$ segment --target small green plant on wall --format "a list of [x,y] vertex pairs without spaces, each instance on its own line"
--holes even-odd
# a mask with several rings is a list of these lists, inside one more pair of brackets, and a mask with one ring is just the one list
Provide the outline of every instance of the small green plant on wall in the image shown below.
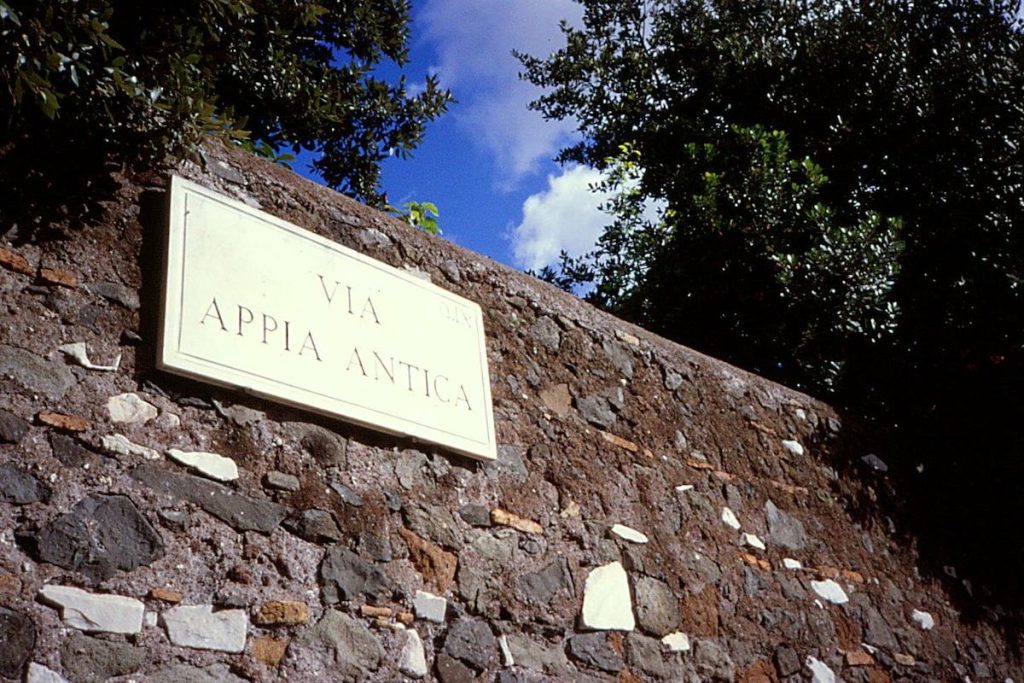
[[390,205],[386,206],[388,211],[411,226],[433,235],[443,235],[438,223],[439,213],[436,205],[431,202],[422,202],[410,201],[404,203],[401,209]]

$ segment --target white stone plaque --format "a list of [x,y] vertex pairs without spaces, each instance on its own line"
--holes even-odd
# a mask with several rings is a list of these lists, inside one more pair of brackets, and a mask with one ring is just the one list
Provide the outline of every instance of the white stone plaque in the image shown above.
[[172,180],[158,365],[163,370],[234,388],[373,428],[430,442],[478,459],[495,459],[496,451],[492,408],[481,308],[475,303],[310,232],[176,176]]

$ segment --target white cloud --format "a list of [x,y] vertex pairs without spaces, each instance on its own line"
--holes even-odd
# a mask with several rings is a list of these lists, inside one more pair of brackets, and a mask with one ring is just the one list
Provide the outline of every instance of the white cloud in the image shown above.
[[523,268],[534,269],[556,264],[561,250],[577,256],[592,249],[604,226],[610,222],[610,217],[597,208],[608,195],[591,192],[589,188],[602,179],[601,172],[586,166],[575,166],[564,170],[560,176],[548,176],[548,186],[546,190],[532,195],[523,202],[523,220],[512,231],[513,253],[516,264]]
[[512,49],[544,57],[565,44],[558,23],[563,19],[578,24],[582,15],[581,7],[571,0],[426,0],[418,20],[425,30],[423,38],[435,46],[439,61],[434,67],[444,86],[451,88],[459,102],[450,115],[465,128],[470,138],[494,156],[502,186],[509,187],[527,175],[538,170],[542,162],[553,157],[561,147],[573,141],[575,125],[572,121],[548,122],[526,106],[541,93],[535,86],[517,79],[522,67],[512,54]]

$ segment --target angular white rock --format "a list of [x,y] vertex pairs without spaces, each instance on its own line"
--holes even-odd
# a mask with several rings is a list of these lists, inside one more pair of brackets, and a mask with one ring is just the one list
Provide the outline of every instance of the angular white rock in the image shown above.
[[615,524],[611,529],[612,532],[621,538],[634,543],[645,544],[649,542],[648,538],[645,534],[627,526],[620,524]]
[[88,358],[86,342],[79,342],[59,346],[58,350],[72,358],[82,366],[88,369],[100,371],[115,372],[118,370],[121,359],[121,353],[118,354],[110,365],[101,365],[95,364]]
[[503,664],[506,668],[513,667],[515,664],[515,660],[507,641],[507,638],[504,634],[499,637],[499,646],[502,654]]
[[685,484],[674,487],[677,492],[684,492],[689,491],[694,489],[694,485]]
[[427,675],[428,671],[423,644],[416,630],[411,628],[405,631],[405,641],[400,655],[399,666],[400,671],[411,678],[419,679]]
[[783,558],[783,565],[786,569],[793,570],[798,570],[802,569],[802,564],[797,560],[790,558]]
[[428,592],[418,590],[415,595],[413,602],[414,611],[419,618],[438,623],[444,623],[447,606],[447,602],[445,598],[434,595]]
[[63,620],[68,625],[87,632],[102,632],[132,634],[141,632],[144,610],[144,605],[141,601],[123,596],[107,594],[94,594],[74,587],[55,585],[46,585],[39,591],[39,597],[45,602],[60,607]]
[[792,440],[783,440],[781,443],[784,449],[795,455],[800,456],[804,455],[804,448],[798,441]]
[[25,679],[25,683],[68,683],[66,679],[56,672],[45,666],[33,662],[29,664]]
[[165,452],[173,460],[205,476],[218,481],[226,482],[238,479],[238,469],[236,463],[231,459],[215,453],[198,451],[194,452],[187,452],[176,449],[169,449]]
[[160,459],[160,455],[156,450],[134,443],[121,434],[110,434],[101,437],[101,444],[105,451],[113,455],[132,456],[138,456],[148,460],[155,460]]
[[828,579],[824,581],[811,581],[811,587],[819,596],[826,600],[835,604],[844,604],[848,602],[849,598],[841,586],[832,579]]
[[922,630],[931,630],[934,626],[934,620],[931,614],[927,612],[915,609],[912,614],[913,620],[919,625]]
[[742,527],[734,512],[728,507],[724,507],[722,510],[721,518],[724,523],[731,528],[738,530]]
[[163,612],[161,618],[172,643],[179,646],[236,653],[242,652],[245,647],[248,624],[248,618],[244,610],[232,609],[213,612],[213,605],[176,606]]
[[159,410],[153,405],[145,401],[133,393],[125,393],[108,398],[107,406],[111,421],[117,423],[125,423],[140,424],[156,418]]
[[809,655],[805,662],[806,666],[812,671],[812,683],[835,683],[836,679],[835,675],[829,667],[823,662]]
[[660,641],[673,652],[686,652],[690,650],[690,643],[687,635],[679,631],[665,635]]
[[765,543],[756,535],[748,533],[743,533],[742,538],[743,544],[761,550],[766,550]]
[[635,620],[632,608],[627,575],[620,562],[615,561],[591,570],[585,582],[582,619],[585,628],[596,630],[615,630],[632,631],[635,627]]

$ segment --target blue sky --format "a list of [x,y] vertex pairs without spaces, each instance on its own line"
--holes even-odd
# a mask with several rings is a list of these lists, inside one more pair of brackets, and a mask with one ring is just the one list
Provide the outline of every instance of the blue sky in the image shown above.
[[[457,101],[446,114],[428,127],[424,142],[409,160],[390,159],[384,163],[382,186],[394,206],[410,200],[435,202],[440,210],[440,223],[446,239],[517,268],[536,268],[556,261],[561,248],[578,255],[591,247],[608,219],[595,208],[601,200],[587,189],[600,176],[587,167],[562,167],[551,161],[560,148],[576,140],[573,122],[547,122],[526,107],[539,93],[535,86],[517,79],[521,68],[510,52],[515,49],[543,57],[565,43],[558,26],[561,18],[576,24],[582,12],[572,0],[413,0],[409,63],[402,69],[411,84],[421,83],[427,73],[437,73],[443,87],[451,89]],[[298,162],[296,170],[307,175],[306,165]]]

